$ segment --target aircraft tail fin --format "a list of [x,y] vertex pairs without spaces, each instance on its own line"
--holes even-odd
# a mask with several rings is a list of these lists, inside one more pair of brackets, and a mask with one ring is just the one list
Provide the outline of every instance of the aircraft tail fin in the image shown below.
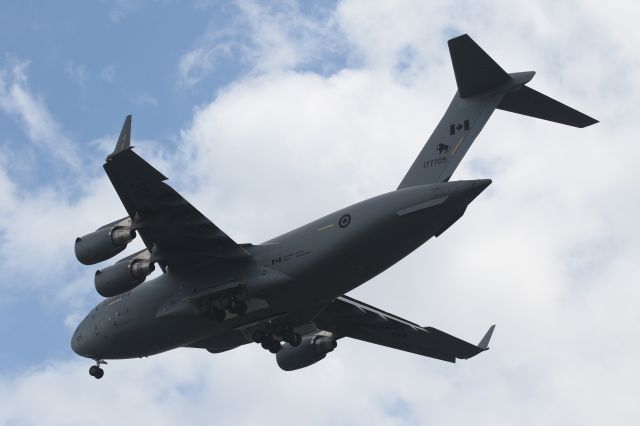
[[397,189],[418,185],[448,181],[471,145],[496,108],[507,111],[577,127],[586,127],[598,121],[524,85],[533,78],[535,72],[506,73],[497,63],[466,34],[447,41],[458,89],[446,112]]
[[510,75],[505,71],[479,46],[467,35],[462,35],[448,41],[451,59],[459,94],[461,98],[466,98],[481,94],[500,86],[510,80]]

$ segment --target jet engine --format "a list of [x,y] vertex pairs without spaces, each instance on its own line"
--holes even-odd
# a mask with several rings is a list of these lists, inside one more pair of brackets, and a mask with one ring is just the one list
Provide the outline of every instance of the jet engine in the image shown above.
[[132,289],[144,282],[147,276],[151,274],[155,269],[154,262],[149,259],[149,253],[146,249],[130,258],[126,258],[109,267],[96,271],[94,279],[96,291],[104,297],[111,297],[123,293]]
[[326,354],[334,350],[337,345],[336,339],[331,335],[327,335],[319,333],[311,336],[304,336],[300,345],[295,347],[287,343],[283,345],[281,350],[276,355],[276,359],[279,366],[282,370],[289,371],[295,370],[309,366],[325,358]]
[[129,242],[137,235],[131,226],[131,219],[127,217],[104,226],[93,232],[82,237],[78,237],[75,242],[75,250],[76,258],[82,263],[86,265],[94,264],[109,259],[124,250]]

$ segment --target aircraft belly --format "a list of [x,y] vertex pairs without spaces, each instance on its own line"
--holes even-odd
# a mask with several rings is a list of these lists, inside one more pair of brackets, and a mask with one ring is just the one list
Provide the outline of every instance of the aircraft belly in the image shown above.
[[[128,297],[110,307],[106,324],[99,323],[104,343],[102,353],[105,358],[126,358],[151,355],[206,339],[214,339],[236,327],[241,327],[248,321],[260,321],[279,312],[299,312],[315,305],[320,305],[357,287],[387,269],[435,235],[439,234],[461,216],[466,204],[431,188],[417,188],[389,194],[335,213],[294,233],[295,238],[285,238],[270,244],[261,254],[261,266],[245,277],[250,293],[254,282],[255,297],[268,299],[269,307],[218,323],[201,315],[161,316],[162,307],[175,298],[176,303],[194,291],[193,287],[202,281],[212,282],[208,274],[189,277],[167,275],[135,288]],[[128,306],[132,309],[128,315],[116,316]],[[438,186],[445,189],[456,184],[448,183]],[[222,350],[227,345],[223,345],[215,350]],[[227,270],[226,276],[235,274]],[[248,276],[255,273],[258,278]]]
[[438,212],[429,211],[415,213],[406,217],[395,217],[389,220],[385,225],[380,227],[374,232],[367,233],[348,248],[348,256],[352,261],[352,268],[359,268],[367,273],[367,281],[390,267],[426,242],[434,233],[434,225],[437,221]]

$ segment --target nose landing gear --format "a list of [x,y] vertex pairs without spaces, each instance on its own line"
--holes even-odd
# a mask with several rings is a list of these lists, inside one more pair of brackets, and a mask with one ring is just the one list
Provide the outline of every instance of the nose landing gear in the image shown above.
[[89,370],[89,374],[93,377],[97,379],[101,379],[102,378],[104,374],[104,370],[99,366],[102,364],[107,364],[107,362],[103,360],[96,360],[96,365],[91,366]]

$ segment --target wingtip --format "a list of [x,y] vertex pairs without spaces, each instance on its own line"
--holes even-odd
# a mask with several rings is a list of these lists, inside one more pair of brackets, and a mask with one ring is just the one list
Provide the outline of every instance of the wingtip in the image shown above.
[[478,348],[482,349],[484,352],[484,350],[488,350],[490,348],[488,346],[490,341],[496,325],[494,324],[492,325],[491,325],[478,345]]
[[461,39],[470,39],[472,40],[470,36],[466,33],[464,33],[457,36],[453,37],[448,40],[447,41],[448,44],[450,44],[455,41]]
[[591,126],[595,124],[599,123],[599,120],[593,118],[588,116],[586,116],[586,118],[583,123],[582,122],[580,126],[576,126],[582,128],[583,128]]
[[112,157],[121,152],[125,150],[130,148],[131,126],[132,119],[132,115],[128,114],[125,119],[122,129],[115,148],[113,152],[108,156],[108,158]]

